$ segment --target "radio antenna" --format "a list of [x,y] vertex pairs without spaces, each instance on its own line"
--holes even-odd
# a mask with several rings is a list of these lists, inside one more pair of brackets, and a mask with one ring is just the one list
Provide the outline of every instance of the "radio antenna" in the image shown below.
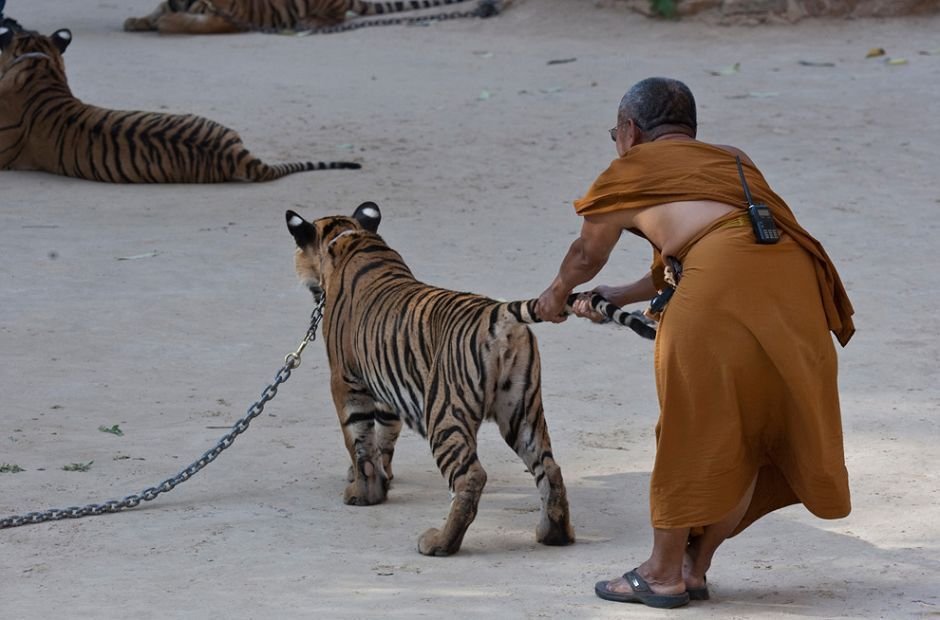
[[748,206],[754,205],[752,198],[748,185],[746,181],[741,161],[740,156],[736,156],[736,161],[738,170],[744,191]]

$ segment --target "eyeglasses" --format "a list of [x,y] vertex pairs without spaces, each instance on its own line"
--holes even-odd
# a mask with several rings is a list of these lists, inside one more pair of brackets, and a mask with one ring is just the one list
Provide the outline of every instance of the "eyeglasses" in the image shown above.
[[660,125],[663,123],[658,123],[648,128],[644,128],[636,119],[632,119],[628,118],[624,123],[619,123],[614,127],[609,130],[610,137],[613,142],[617,142],[617,133],[619,128],[622,127],[632,121],[636,128],[642,131],[647,131],[647,130]]
[[[619,123],[614,127],[609,130],[609,133],[612,141],[617,142],[617,133],[620,127],[628,124],[632,119],[626,119],[628,120],[622,123]],[[634,119],[634,123],[639,127],[639,125]]]

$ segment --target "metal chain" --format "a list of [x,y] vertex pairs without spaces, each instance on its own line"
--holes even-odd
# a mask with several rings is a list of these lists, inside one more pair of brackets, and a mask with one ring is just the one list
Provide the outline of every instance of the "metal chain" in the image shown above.
[[34,512],[0,519],[0,529],[69,518],[77,518],[116,512],[135,507],[143,501],[151,501],[163,493],[173,490],[176,486],[189,479],[218,457],[222,452],[233,444],[238,435],[246,431],[251,421],[263,412],[266,403],[275,398],[279,386],[288,380],[293,370],[300,366],[302,353],[309,342],[315,340],[317,328],[323,317],[323,299],[319,298],[311,317],[311,323],[303,340],[297,349],[286,356],[284,364],[277,373],[273,382],[263,390],[260,398],[248,408],[247,413],[233,425],[232,430],[222,437],[213,448],[207,451],[197,460],[174,476],[163,481],[136,494],[129,495],[121,500],[110,500],[101,504],[89,504],[83,507],[54,508],[40,512]]

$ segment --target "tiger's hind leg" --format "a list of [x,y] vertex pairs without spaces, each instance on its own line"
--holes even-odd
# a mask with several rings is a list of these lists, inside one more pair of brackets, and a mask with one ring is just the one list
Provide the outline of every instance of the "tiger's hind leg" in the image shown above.
[[554,460],[542,402],[540,360],[534,336],[526,328],[525,348],[507,350],[503,355],[499,384],[495,386],[494,415],[506,443],[518,454],[534,477],[542,503],[540,519],[536,529],[537,542],[548,545],[567,545],[575,542],[575,535],[570,519],[566,490],[560,468]]
[[[386,472],[383,461],[383,448],[389,450],[389,437],[387,432],[376,433],[376,423],[400,430],[400,422],[397,415],[389,412],[388,408],[375,400],[363,386],[347,383],[340,379],[331,382],[334,402],[352,464],[349,475],[349,483],[344,492],[344,503],[351,505],[373,505],[386,501],[390,478]],[[393,452],[394,440],[389,451]]]
[[477,514],[479,500],[488,477],[478,460],[476,449],[476,436],[482,417],[482,404],[479,411],[462,410],[467,406],[471,390],[466,390],[462,398],[443,392],[434,393],[436,389],[445,390],[443,372],[438,380],[432,380],[425,399],[427,410],[426,419],[432,422],[428,435],[434,457],[443,476],[448,480],[453,498],[447,519],[442,529],[430,528],[421,535],[418,542],[418,550],[422,555],[443,556],[451,555],[459,550],[465,533]]

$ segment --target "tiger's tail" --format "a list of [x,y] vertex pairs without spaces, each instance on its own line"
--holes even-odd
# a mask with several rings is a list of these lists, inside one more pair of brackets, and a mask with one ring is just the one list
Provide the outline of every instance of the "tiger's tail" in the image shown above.
[[290,174],[307,171],[334,169],[361,169],[361,164],[353,162],[337,161],[322,162],[299,162],[269,165],[256,158],[252,158],[244,163],[243,170],[239,177],[252,182],[263,182],[275,180]]
[[[627,311],[613,304],[597,293],[592,293],[590,302],[593,309],[607,318],[609,322],[613,322],[629,328],[642,337],[648,339],[655,339],[656,331],[652,321],[637,311]],[[521,323],[529,324],[543,322],[535,311],[537,298],[524,301],[507,302],[505,306],[507,312]],[[565,314],[573,314],[572,306],[580,295],[579,293],[573,293],[568,298],[564,310]]]

